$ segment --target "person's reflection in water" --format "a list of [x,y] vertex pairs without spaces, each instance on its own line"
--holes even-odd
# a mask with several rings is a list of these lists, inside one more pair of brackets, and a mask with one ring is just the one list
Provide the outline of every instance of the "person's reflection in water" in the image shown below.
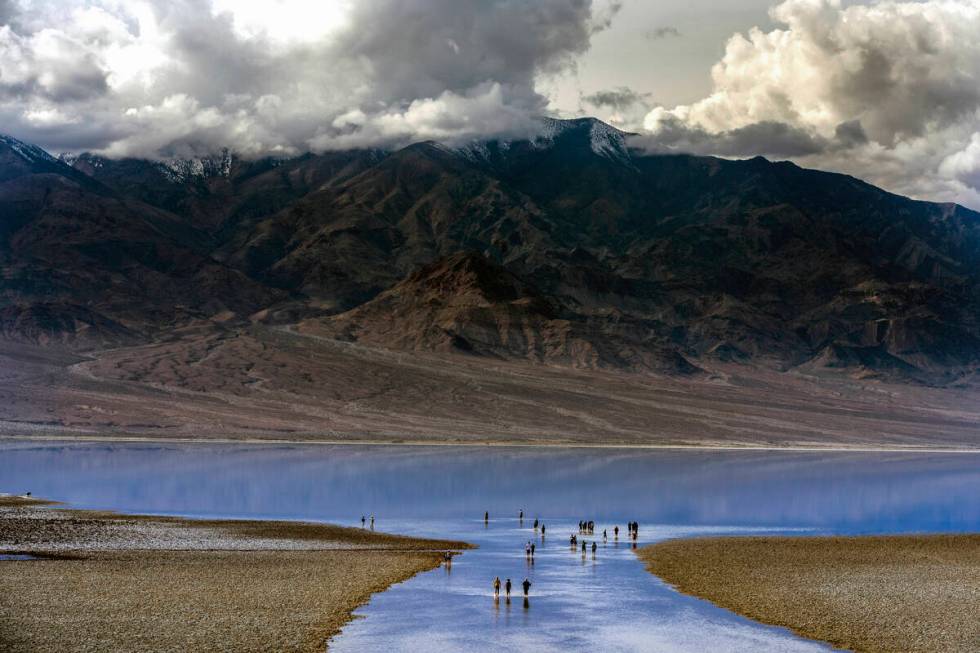
[[523,599],[523,607],[526,611],[530,606],[529,599],[526,595]]

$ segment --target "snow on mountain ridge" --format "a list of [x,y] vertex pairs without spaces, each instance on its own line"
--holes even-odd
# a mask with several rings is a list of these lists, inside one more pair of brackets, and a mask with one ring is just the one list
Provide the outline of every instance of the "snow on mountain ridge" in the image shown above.
[[6,145],[19,156],[27,162],[32,163],[39,161],[43,161],[51,163],[58,163],[57,159],[39,147],[29,144],[23,142],[10,136],[0,134],[0,144]]
[[485,161],[491,157],[491,142],[501,152],[506,151],[515,143],[525,140],[534,148],[541,150],[553,147],[560,138],[569,132],[582,129],[588,124],[589,147],[594,154],[620,163],[629,164],[631,159],[626,140],[628,134],[597,119],[585,118],[567,120],[543,117],[538,119],[539,129],[530,139],[501,139],[475,140],[465,145],[455,148],[456,152],[472,160]]

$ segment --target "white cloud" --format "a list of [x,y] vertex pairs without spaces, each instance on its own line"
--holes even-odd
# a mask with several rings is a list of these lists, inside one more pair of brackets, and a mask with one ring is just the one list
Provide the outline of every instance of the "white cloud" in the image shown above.
[[[766,32],[756,28],[730,38],[724,56],[712,69],[713,92],[694,104],[652,110],[643,121],[651,143],[732,155],[764,154],[791,155],[801,163],[853,173],[895,191],[922,197],[960,201],[979,207],[977,178],[971,171],[972,150],[956,154],[978,129],[980,112],[980,4],[972,0],[886,1],[843,8],[838,0],[787,0],[770,11],[772,19],[785,27]],[[802,144],[807,137],[815,149],[801,152],[766,150],[773,142],[760,135],[780,131]],[[752,128],[760,132],[758,140],[734,138]]]
[[608,27],[619,3],[587,0],[540,0],[526,3],[509,0],[326,0],[314,3],[297,0],[61,0],[56,3],[23,2],[6,2],[0,29],[0,123],[4,131],[54,150],[92,150],[113,156],[172,156],[180,152],[202,152],[228,146],[246,155],[298,152],[312,146],[322,149],[399,143],[428,138],[449,140],[521,130],[529,116],[544,111],[547,101],[537,90],[537,78],[567,69],[588,48],[594,32]]

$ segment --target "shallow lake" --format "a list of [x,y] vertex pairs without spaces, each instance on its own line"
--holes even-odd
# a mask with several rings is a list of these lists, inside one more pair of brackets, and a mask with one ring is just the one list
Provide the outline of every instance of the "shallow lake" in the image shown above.
[[[0,492],[31,492],[79,507],[193,516],[304,519],[359,525],[361,515],[374,516],[378,530],[463,539],[481,546],[456,558],[453,566],[422,574],[375,597],[331,644],[331,651],[503,650],[706,651],[794,651],[827,650],[780,629],[761,626],[703,602],[677,593],[643,570],[623,532],[617,542],[611,527],[633,520],[640,522],[638,545],[665,538],[728,533],[877,533],[980,531],[980,454],[849,453],[441,447],[112,443],[71,443],[0,441]],[[578,537],[598,546],[595,557],[570,548],[568,540],[581,518],[596,521],[595,535]],[[512,578],[516,589],[512,601],[492,599],[491,580]],[[527,576],[533,584],[527,605],[520,596],[519,583]],[[536,543],[533,564],[524,555],[527,541]],[[546,538],[531,527],[536,517],[547,526]]]

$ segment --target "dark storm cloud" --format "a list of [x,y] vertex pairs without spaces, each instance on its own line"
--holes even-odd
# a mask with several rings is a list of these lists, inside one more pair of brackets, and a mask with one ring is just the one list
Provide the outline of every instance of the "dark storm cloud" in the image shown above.
[[643,135],[632,137],[629,146],[653,153],[685,153],[740,157],[763,155],[779,157],[797,157],[819,153],[828,148],[829,144],[826,140],[793,126],[783,123],[765,121],[739,128],[715,133],[710,133],[699,127],[692,127],[675,118],[662,121],[660,130],[654,135]]
[[583,96],[582,100],[586,103],[594,107],[607,107],[621,111],[631,108],[637,105],[642,105],[647,103],[650,97],[650,93],[640,93],[627,87],[618,87],[618,88],[600,91],[592,94]]
[[663,40],[663,39],[680,37],[681,35],[680,31],[676,28],[672,26],[663,26],[648,31],[643,34],[649,40]]

